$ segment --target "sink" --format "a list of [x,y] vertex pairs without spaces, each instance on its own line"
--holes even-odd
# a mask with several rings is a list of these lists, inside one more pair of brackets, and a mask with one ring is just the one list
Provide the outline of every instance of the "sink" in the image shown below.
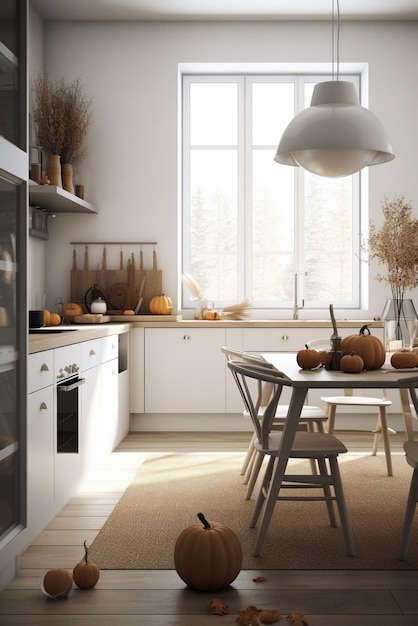
[[53,334],[69,332],[76,331],[79,329],[75,328],[64,328],[46,327],[43,327],[39,328],[29,328],[29,334],[49,334],[49,333]]

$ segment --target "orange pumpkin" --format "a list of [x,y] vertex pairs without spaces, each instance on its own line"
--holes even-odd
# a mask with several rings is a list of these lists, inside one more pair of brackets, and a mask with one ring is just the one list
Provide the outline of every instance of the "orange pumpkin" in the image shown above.
[[364,362],[361,356],[353,352],[352,354],[347,354],[343,356],[340,360],[340,368],[342,372],[349,373],[358,373],[364,371]]
[[313,349],[309,349],[307,345],[306,345],[305,349],[298,351],[296,357],[297,362],[301,369],[313,369],[317,367],[321,364],[321,359],[318,351]]
[[151,299],[149,305],[149,309],[152,314],[161,315],[171,315],[173,307],[172,299],[164,294],[160,294],[162,295],[155,296]]
[[407,350],[399,350],[394,353],[391,357],[391,365],[396,369],[413,368],[418,366],[418,356],[415,352]]
[[56,326],[60,325],[61,321],[61,318],[59,314],[55,313],[51,313],[49,319],[48,327],[49,326]]
[[100,576],[100,570],[96,563],[89,560],[89,550],[85,540],[84,542],[84,549],[85,551],[84,560],[76,565],[73,570],[73,579],[75,584],[82,589],[89,589],[94,587],[98,581]]
[[69,302],[71,303],[64,304],[62,307],[62,312],[64,317],[71,318],[76,316],[83,315],[83,310],[81,306],[77,303]]
[[208,522],[202,513],[198,513],[198,517],[203,524],[192,525],[184,529],[177,539],[174,550],[174,557],[175,569],[182,580],[193,589],[200,591],[213,591],[226,588],[238,575],[242,566],[242,548],[238,537],[229,527],[217,522]]
[[47,595],[55,599],[58,599],[66,597],[72,588],[72,578],[69,572],[64,569],[52,569],[47,572],[44,578],[43,587]]
[[135,315],[135,311],[131,309],[126,309],[125,311],[124,309],[123,315],[128,316],[133,316]]
[[51,315],[49,310],[45,309],[43,310],[44,318],[44,324],[45,326],[49,326],[50,320],[50,315]]
[[359,334],[355,335],[351,335],[341,340],[340,349],[346,354],[350,354],[354,352],[362,358],[364,362],[364,369],[369,370],[381,368],[385,361],[386,357],[386,352],[383,343],[376,337],[371,334],[367,324],[360,329]]

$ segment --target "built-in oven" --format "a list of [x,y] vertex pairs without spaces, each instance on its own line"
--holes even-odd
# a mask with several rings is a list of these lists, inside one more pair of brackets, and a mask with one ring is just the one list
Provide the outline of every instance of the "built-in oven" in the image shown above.
[[80,387],[85,383],[85,379],[79,376],[80,368],[80,363],[72,359],[79,353],[75,353],[63,349],[55,365],[56,375],[56,454],[78,454],[80,450]]

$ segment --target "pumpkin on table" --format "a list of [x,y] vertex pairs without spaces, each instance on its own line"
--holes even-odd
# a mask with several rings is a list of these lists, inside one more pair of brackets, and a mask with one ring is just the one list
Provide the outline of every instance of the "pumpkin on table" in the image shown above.
[[100,572],[99,568],[96,563],[89,560],[89,551],[85,539],[84,544],[84,548],[85,552],[84,559],[73,568],[73,579],[75,584],[81,589],[89,589],[94,587],[99,580]]
[[381,368],[385,361],[386,357],[386,351],[382,342],[376,337],[371,334],[367,324],[360,329],[359,334],[355,335],[351,335],[341,340],[340,349],[346,354],[351,354],[354,352],[362,358],[364,363],[364,369],[369,370],[377,369]]
[[321,357],[318,351],[314,349],[310,349],[306,344],[304,349],[297,351],[296,359],[299,366],[303,369],[313,369],[317,367],[321,364]]
[[396,369],[405,369],[418,367],[418,355],[416,352],[408,350],[400,350],[393,353],[391,357],[391,365]]
[[358,373],[364,370],[364,362],[361,356],[353,352],[353,353],[342,356],[340,363],[340,368],[342,372],[349,373]]
[[177,539],[174,550],[174,557],[175,569],[182,580],[191,588],[200,591],[213,591],[223,589],[229,586],[238,575],[242,566],[242,549],[239,539],[232,529],[218,522],[208,522],[201,512],[197,515],[203,525],[197,524],[188,527],[183,530]]

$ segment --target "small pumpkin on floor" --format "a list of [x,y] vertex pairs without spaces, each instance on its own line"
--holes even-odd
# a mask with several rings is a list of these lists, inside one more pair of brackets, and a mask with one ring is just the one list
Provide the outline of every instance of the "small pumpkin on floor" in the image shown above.
[[43,590],[48,596],[54,599],[60,599],[66,597],[69,593],[72,587],[72,578],[70,573],[64,569],[56,568],[58,569],[51,569],[45,574],[43,582]]
[[89,551],[85,539],[84,544],[84,548],[85,552],[84,559],[73,568],[73,575],[74,583],[81,589],[89,589],[94,587],[98,581],[100,576],[100,570],[96,563],[89,560]]
[[182,580],[191,588],[200,591],[214,591],[228,587],[238,575],[242,566],[242,549],[239,539],[233,530],[218,522],[208,522],[201,512],[197,515],[203,525],[197,524],[187,527],[182,531],[177,539],[174,550],[174,557],[175,569]]

